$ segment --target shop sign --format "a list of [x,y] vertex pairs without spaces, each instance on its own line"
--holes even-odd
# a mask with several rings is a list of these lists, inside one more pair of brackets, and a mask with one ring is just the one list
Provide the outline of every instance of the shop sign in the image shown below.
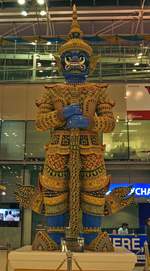
[[123,183],[124,184],[119,183],[121,184],[110,184],[109,191],[106,193],[108,194],[113,190],[116,188],[123,187],[127,187],[131,186],[131,192],[130,194],[134,193],[135,197],[150,198],[150,184],[145,184],[139,183],[135,184],[137,183],[133,184]]
[[133,234],[134,235],[110,235],[110,237],[112,241],[114,247],[124,247],[131,251],[137,255],[137,258],[138,262],[143,262],[145,260],[144,249],[144,242],[147,241],[147,236],[145,235],[137,235],[137,236]]

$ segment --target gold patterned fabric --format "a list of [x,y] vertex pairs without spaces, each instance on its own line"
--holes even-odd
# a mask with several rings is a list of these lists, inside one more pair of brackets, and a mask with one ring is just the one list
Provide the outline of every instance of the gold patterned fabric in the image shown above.
[[68,183],[65,179],[61,178],[59,178],[59,179],[52,176],[52,177],[44,175],[41,175],[40,178],[40,183],[43,188],[56,191],[66,191],[68,187]]
[[90,243],[91,244],[85,247],[89,250],[92,250],[98,252],[113,252],[114,250],[112,242],[110,240],[109,236],[107,232],[99,232],[99,233],[95,239]]
[[51,239],[45,231],[38,231],[33,242],[32,247],[33,250],[45,251],[49,251],[58,250],[58,246],[55,241]]
[[[115,125],[115,121],[112,112],[112,108],[114,104],[107,96],[106,91],[107,85],[103,84],[102,85],[98,84],[88,83],[84,83],[86,84],[76,85],[77,90],[79,93],[79,102],[84,115],[91,119],[91,126],[89,130],[105,132],[111,132]],[[46,92],[36,103],[38,110],[36,125],[37,129],[41,131],[46,130],[50,128],[59,128],[64,126],[65,122],[63,119],[61,112],[64,106],[69,105],[71,101],[71,92],[74,90],[72,85],[59,84],[61,85],[54,85],[46,87]]]

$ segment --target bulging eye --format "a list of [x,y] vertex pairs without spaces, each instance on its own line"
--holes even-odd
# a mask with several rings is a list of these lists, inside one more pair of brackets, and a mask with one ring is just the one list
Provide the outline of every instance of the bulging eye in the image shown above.
[[80,59],[82,61],[86,60],[85,59],[85,57],[84,56],[80,56],[79,60]]
[[71,56],[66,56],[66,60],[69,61],[71,61]]

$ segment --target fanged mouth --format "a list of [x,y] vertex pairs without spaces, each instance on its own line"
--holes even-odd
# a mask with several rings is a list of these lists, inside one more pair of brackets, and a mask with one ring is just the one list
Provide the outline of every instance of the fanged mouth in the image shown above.
[[85,65],[78,63],[77,63],[71,62],[73,63],[66,64],[65,67],[66,70],[75,70],[84,71],[85,69]]

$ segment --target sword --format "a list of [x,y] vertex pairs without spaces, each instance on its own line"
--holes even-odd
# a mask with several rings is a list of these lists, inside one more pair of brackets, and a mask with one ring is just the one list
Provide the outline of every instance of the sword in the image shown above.
[[[70,238],[76,238],[79,236],[80,230],[80,214],[79,216],[80,208],[80,169],[81,165],[80,158],[80,130],[77,128],[73,129],[71,129],[70,134],[70,150],[69,167],[70,173],[69,194],[69,210],[70,218],[69,222],[70,234]],[[71,93],[72,98],[71,99],[71,104],[79,104],[79,95],[78,90],[74,84],[72,92]]]

